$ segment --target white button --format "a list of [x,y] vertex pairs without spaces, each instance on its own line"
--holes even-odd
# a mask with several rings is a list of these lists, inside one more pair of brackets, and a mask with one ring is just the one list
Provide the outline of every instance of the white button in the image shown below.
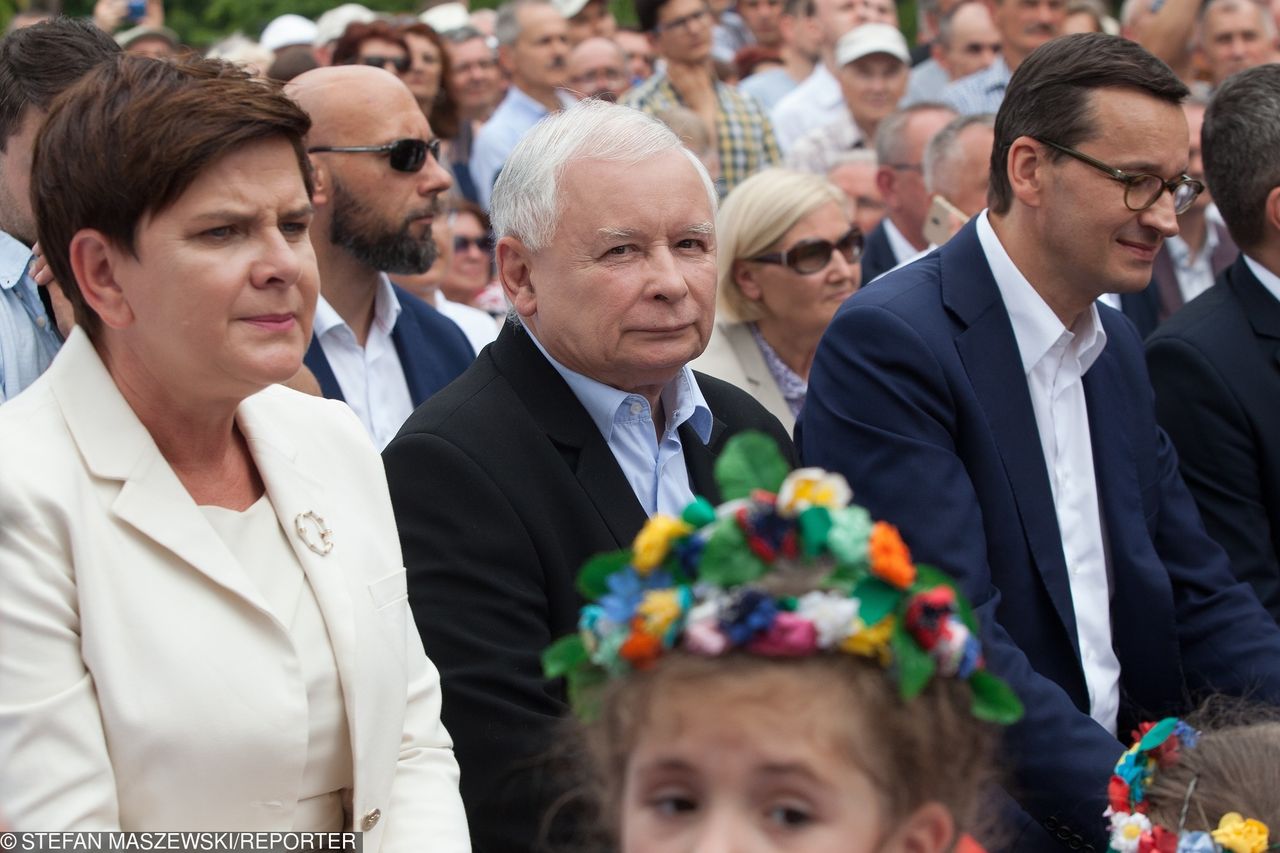
[[633,415],[639,415],[643,412],[644,408],[643,404],[639,402],[633,402],[630,407],[630,410]]
[[36,319],[37,327],[44,328],[47,324],[47,319],[45,316],[41,316]]

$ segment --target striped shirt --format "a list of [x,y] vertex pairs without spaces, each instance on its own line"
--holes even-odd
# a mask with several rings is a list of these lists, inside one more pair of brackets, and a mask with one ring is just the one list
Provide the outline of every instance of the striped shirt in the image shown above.
[[997,113],[1001,104],[1012,74],[1003,57],[997,57],[989,67],[954,81],[943,90],[940,100],[951,107],[960,115],[970,115],[984,113]]

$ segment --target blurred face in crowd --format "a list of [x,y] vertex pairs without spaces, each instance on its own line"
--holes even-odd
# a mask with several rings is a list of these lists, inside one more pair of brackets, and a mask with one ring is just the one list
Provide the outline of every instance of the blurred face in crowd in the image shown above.
[[394,73],[399,73],[401,67],[408,68],[408,54],[402,46],[394,42],[379,38],[368,38],[361,42],[357,51],[357,63],[371,65],[383,68]]
[[1204,106],[1197,104],[1183,103],[1183,111],[1188,124],[1189,138],[1188,167],[1186,172],[1188,176],[1204,184],[1207,188],[1197,198],[1188,212],[1203,212],[1212,202],[1212,195],[1206,181],[1201,146],[1201,134],[1206,110]]
[[737,9],[747,27],[755,37],[757,43],[765,47],[779,47],[782,42],[780,22],[784,12],[784,0],[738,0]]
[[971,125],[962,131],[955,141],[956,151],[943,162],[945,174],[936,175],[935,189],[968,218],[972,218],[987,206],[987,196],[994,132],[992,128],[980,125]]
[[518,11],[519,34],[512,46],[500,48],[513,82],[523,90],[530,93],[545,93],[564,85],[567,79],[567,61],[569,48],[567,23],[553,7],[547,4],[522,6]]
[[409,48],[409,70],[401,76],[420,105],[431,105],[437,99],[442,83],[442,59],[439,49],[429,38],[418,33],[406,32],[403,36]]
[[35,138],[45,119],[46,113],[29,105],[23,113],[16,130],[6,141],[4,149],[0,154],[0,229],[29,246],[36,242],[36,230],[30,197],[30,181]]
[[840,37],[860,23],[861,7],[861,0],[814,0],[815,17],[824,39],[824,49],[833,50]]
[[451,62],[452,90],[461,110],[468,115],[477,115],[494,106],[501,97],[501,78],[497,60],[483,38],[476,38],[458,43],[447,43]]
[[704,0],[669,0],[658,11],[655,38],[658,53],[671,62],[686,64],[698,64],[706,61],[711,52],[713,21],[710,11]]
[[[734,267],[735,282],[745,298],[759,305],[764,315],[760,322],[766,332],[776,331],[786,335],[813,337],[825,330],[838,308],[859,286],[861,268],[857,262],[851,262],[839,251],[833,251],[822,269],[805,275],[781,264],[740,260]],[[768,253],[793,250],[804,241],[825,240],[835,245],[855,226],[842,205],[829,202],[796,222]]]
[[923,110],[910,115],[904,132],[904,144],[895,163],[881,163],[876,181],[886,202],[886,208],[894,223],[906,238],[919,248],[923,248],[927,241],[923,237],[923,225],[931,199],[924,185],[922,169],[923,153],[928,141],[954,117],[954,113],[944,110]]
[[128,53],[162,59],[167,59],[176,56],[177,52],[174,46],[165,38],[158,36],[145,36],[134,41],[124,50]]
[[614,34],[614,40],[623,50],[626,55],[628,72],[633,81],[646,80],[653,73],[656,56],[653,46],[648,37],[640,33],[627,30],[620,30]]
[[631,87],[621,49],[613,41],[603,38],[590,38],[574,47],[569,57],[569,87],[579,98],[594,97],[614,101]]
[[899,101],[905,92],[908,80],[908,70],[906,64],[894,56],[882,53],[875,53],[859,58],[840,68],[839,80],[846,103],[854,120],[867,139],[873,139],[875,130],[883,119],[896,110]]
[[1212,84],[1216,86],[1233,74],[1239,71],[1275,60],[1275,45],[1263,18],[1269,13],[1251,0],[1239,0],[1210,7],[1205,13],[1201,25],[1201,49],[1208,67]]
[[856,7],[856,14],[853,26],[859,26],[866,23],[882,23],[897,27],[899,22],[896,4],[891,0],[858,0]]
[[933,55],[936,60],[947,72],[950,79],[955,80],[987,68],[999,54],[1001,47],[1000,36],[988,6],[981,2],[967,2],[958,8],[953,17],[950,38],[945,44],[934,45]]
[[[293,148],[285,139],[275,138],[247,143],[210,164],[171,206],[138,222],[134,251],[109,245],[104,251],[121,301],[99,311],[105,327],[101,342],[113,374],[146,383],[171,382],[189,396],[193,391],[219,399],[240,399],[296,374],[309,341],[319,286],[315,255],[307,235],[313,212]],[[164,365],[164,379],[156,379],[155,365]]]
[[714,212],[706,187],[684,150],[670,150],[633,165],[581,159],[567,165],[559,186],[562,214],[550,244],[534,253],[513,237],[504,237],[499,246],[499,268],[505,291],[523,320],[555,359],[570,369],[617,388],[654,398],[684,365],[704,350],[713,326],[716,279]]
[[864,236],[870,234],[879,224],[885,213],[884,202],[876,183],[876,174],[877,168],[873,161],[863,163],[847,163],[836,166],[828,174],[828,179],[843,191],[853,204],[854,215],[853,220]]
[[1061,32],[1062,35],[1085,33],[1094,33],[1102,31],[1101,24],[1092,12],[1085,10],[1071,13],[1065,17]]
[[575,45],[589,38],[596,37],[611,38],[617,30],[617,22],[604,0],[590,0],[578,13],[568,20],[568,32],[570,43]]
[[1006,59],[1018,63],[1036,48],[1060,34],[1066,12],[1066,0],[998,0],[995,9],[995,22],[1001,36],[1001,40]]
[[467,211],[459,211],[449,218],[452,223],[452,262],[442,286],[443,291],[450,300],[469,305],[491,281],[493,243],[491,235],[474,214]]

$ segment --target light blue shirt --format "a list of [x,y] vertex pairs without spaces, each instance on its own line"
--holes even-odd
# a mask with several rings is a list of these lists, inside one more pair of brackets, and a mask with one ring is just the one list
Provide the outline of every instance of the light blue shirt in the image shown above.
[[568,385],[599,430],[647,514],[664,513],[677,517],[694,498],[678,428],[687,421],[704,445],[710,440],[713,417],[691,369],[686,365],[663,390],[660,397],[666,414],[666,422],[661,443],[657,439],[651,408],[645,397],[617,389],[573,371],[561,364],[549,354],[538,339],[526,329],[534,343]]
[[800,85],[782,68],[774,68],[756,73],[741,81],[738,87],[739,91],[755,98],[767,111],[771,111],[781,99]]
[[53,319],[49,317],[40,299],[35,281],[26,273],[32,256],[29,248],[7,233],[0,231],[0,402],[11,399],[37,379],[50,364],[61,346],[61,339]]
[[493,114],[477,134],[473,146],[469,165],[471,177],[474,183],[479,204],[487,210],[489,206],[493,185],[506,160],[520,139],[542,118],[548,114],[546,107],[512,84],[506,95]]
[[997,113],[1002,102],[1012,74],[1003,57],[999,56],[986,68],[952,82],[942,92],[940,100],[952,108],[960,115],[969,115],[985,113]]

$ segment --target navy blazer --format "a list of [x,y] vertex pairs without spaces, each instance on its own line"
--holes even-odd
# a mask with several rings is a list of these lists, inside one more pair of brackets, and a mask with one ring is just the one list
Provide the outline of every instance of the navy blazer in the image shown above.
[[[840,310],[818,348],[796,437],[803,461],[845,473],[859,501],[874,514],[898,524],[914,555],[955,575],[983,621],[987,666],[1010,682],[1027,707],[1025,719],[1009,730],[1005,744],[1015,775],[1011,788],[1028,814],[1065,846],[1106,850],[1105,787],[1123,744],[1091,719],[1063,548],[1047,470],[1012,324],[971,222],[940,250],[853,296]],[[1142,719],[1187,710],[1192,695],[1217,691],[1280,700],[1280,632],[1249,589],[1232,577],[1225,553],[1206,534],[1166,436],[1157,426],[1141,343],[1131,324],[1110,308],[1098,306],[1108,343],[1084,379],[1097,482],[1113,577],[1111,617],[1114,648],[1121,664],[1120,738]],[[1022,814],[1014,850],[1045,849],[1028,836],[1045,834]]]
[[[474,361],[475,353],[465,335],[457,325],[418,297],[398,286],[392,285],[402,309],[393,328],[391,336],[404,373],[413,405],[417,407],[433,394],[458,377]],[[345,398],[317,337],[312,340],[303,361],[315,376],[326,398],[341,400]]]
[[882,274],[896,267],[899,263],[888,237],[885,227],[885,220],[883,219],[866,237],[860,261],[861,273],[861,282],[864,286]]

